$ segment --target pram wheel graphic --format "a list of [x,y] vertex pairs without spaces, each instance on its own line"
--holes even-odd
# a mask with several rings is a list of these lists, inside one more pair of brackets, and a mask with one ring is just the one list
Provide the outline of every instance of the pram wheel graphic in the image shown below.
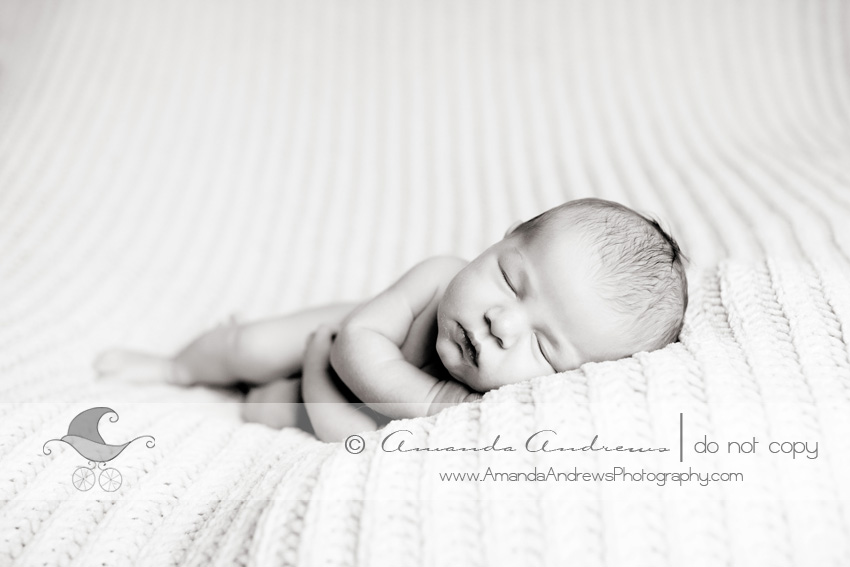
[[86,491],[92,488],[95,482],[95,476],[92,469],[84,467],[78,467],[72,475],[72,482],[75,488],[81,491]]
[[112,492],[116,490],[121,486],[122,480],[122,476],[120,472],[113,468],[107,468],[100,473],[99,478],[99,483],[102,489],[108,492]]

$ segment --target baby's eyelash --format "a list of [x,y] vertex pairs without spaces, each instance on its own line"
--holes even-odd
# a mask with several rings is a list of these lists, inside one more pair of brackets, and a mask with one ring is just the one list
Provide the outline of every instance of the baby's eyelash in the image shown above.
[[516,294],[516,291],[514,287],[511,283],[507,276],[505,270],[500,268],[503,278],[512,292]]
[[542,347],[542,345],[537,334],[535,334],[535,338],[539,350],[544,359],[549,365],[554,367],[546,355]]

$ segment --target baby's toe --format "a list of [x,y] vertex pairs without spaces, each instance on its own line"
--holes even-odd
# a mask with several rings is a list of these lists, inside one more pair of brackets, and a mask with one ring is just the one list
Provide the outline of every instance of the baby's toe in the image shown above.
[[120,349],[113,349],[104,352],[98,355],[93,362],[93,367],[97,372],[101,376],[117,372],[126,367],[128,363],[128,351]]

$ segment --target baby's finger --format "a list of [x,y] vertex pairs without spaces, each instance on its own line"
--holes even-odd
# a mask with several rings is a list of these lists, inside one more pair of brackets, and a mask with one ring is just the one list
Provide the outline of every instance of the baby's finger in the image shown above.
[[314,332],[309,335],[307,342],[307,347],[310,348],[314,345],[319,346],[326,346],[326,348],[330,348],[334,332],[330,327],[323,325],[317,328]]
[[324,327],[319,327],[309,338],[305,354],[304,367],[305,372],[325,371],[328,367],[331,344],[331,329]]

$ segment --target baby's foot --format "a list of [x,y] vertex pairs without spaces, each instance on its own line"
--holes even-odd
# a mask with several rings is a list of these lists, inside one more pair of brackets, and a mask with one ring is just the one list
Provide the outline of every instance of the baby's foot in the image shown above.
[[188,385],[192,383],[192,378],[188,370],[183,365],[176,363],[173,359],[130,350],[114,349],[100,354],[92,364],[97,373],[99,378],[132,382],[163,382],[181,385]]
[[298,408],[300,404],[300,379],[283,378],[275,380],[259,387],[254,387],[249,391],[242,409],[242,418],[247,422],[261,423],[273,428],[294,427],[298,426]]

